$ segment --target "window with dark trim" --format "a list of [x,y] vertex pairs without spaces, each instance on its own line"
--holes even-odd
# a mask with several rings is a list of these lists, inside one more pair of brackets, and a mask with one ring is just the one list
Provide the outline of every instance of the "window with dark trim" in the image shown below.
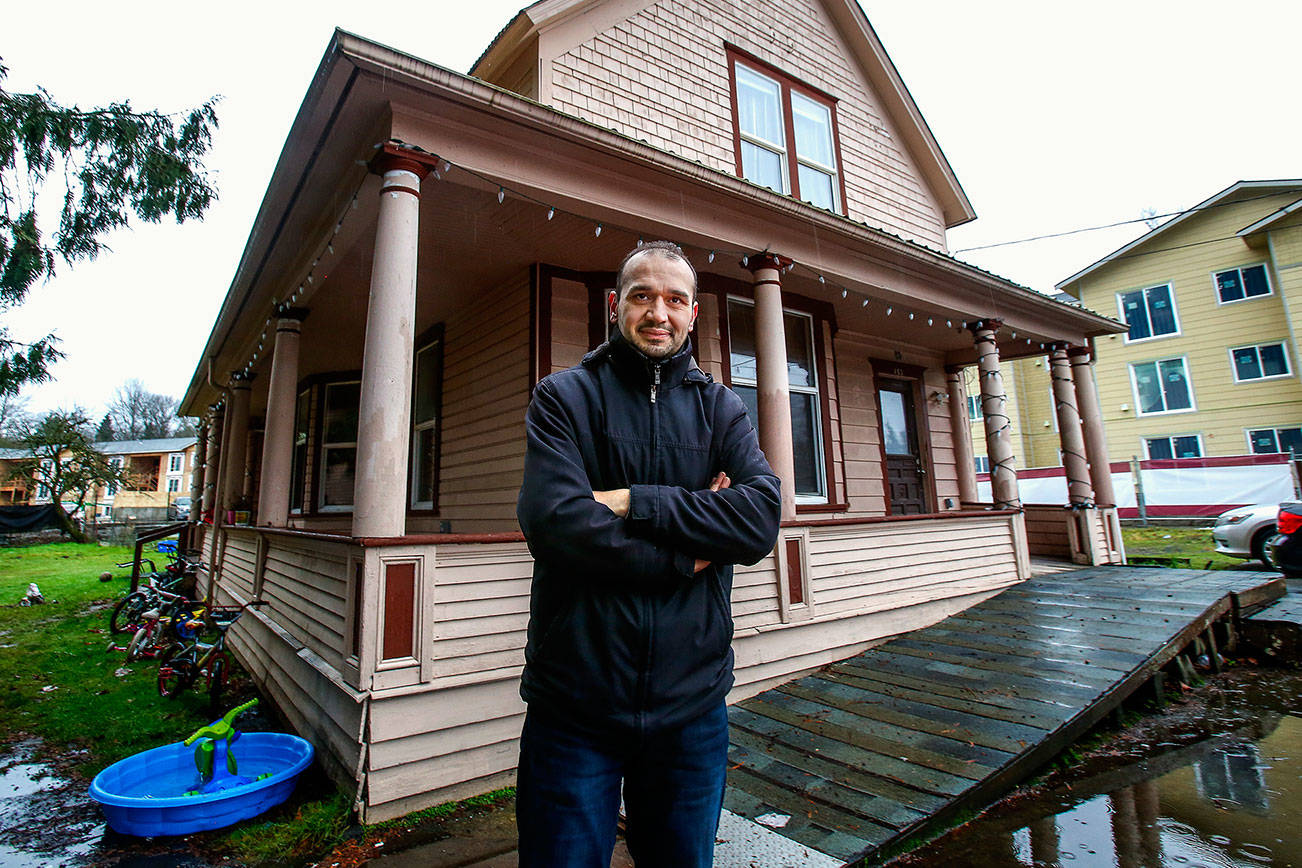
[[[822,365],[819,356],[821,319],[810,312],[786,307],[784,314],[788,378],[792,425],[795,490],[798,504],[824,504],[830,500],[831,474],[827,454],[831,448]],[[731,389],[741,397],[753,424],[758,430],[758,410],[754,324],[754,304],[751,299],[729,295],[726,301],[727,359],[724,369]]]
[[413,366],[413,397],[410,470],[410,506],[412,510],[437,511],[442,385],[443,341],[443,326],[437,326],[418,341]]
[[1118,304],[1122,318],[1130,327],[1125,341],[1130,342],[1180,333],[1171,284],[1164,284],[1117,294]]
[[323,387],[322,402],[321,445],[319,465],[320,479],[318,507],[323,512],[352,510],[356,467],[360,390],[360,381],[326,383]]
[[292,513],[302,513],[304,508],[307,480],[310,416],[312,390],[309,386],[298,393],[296,400],[289,508]]
[[729,47],[728,56],[733,117],[736,172],[740,177],[837,213],[844,213],[844,185],[842,176],[835,99],[738,50]]

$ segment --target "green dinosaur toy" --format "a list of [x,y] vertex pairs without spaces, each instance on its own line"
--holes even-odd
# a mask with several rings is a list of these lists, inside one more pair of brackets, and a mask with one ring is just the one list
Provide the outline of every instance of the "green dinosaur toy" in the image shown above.
[[226,740],[226,764],[228,772],[232,775],[237,774],[237,763],[230,746],[240,734],[233,728],[233,722],[238,715],[256,705],[260,701],[256,698],[228,711],[220,720],[199,729],[184,741],[185,747],[199,741],[195,751],[195,761],[202,783],[208,783],[214,777],[214,758],[217,741]]

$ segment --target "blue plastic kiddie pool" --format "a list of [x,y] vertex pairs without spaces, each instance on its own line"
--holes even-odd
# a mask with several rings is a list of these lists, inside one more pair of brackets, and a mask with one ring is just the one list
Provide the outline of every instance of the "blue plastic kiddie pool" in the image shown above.
[[[220,828],[257,815],[286,800],[291,795],[298,775],[310,765],[313,755],[312,744],[297,736],[280,733],[234,733],[198,745],[207,752],[207,775],[196,766],[200,755],[192,745],[207,728],[184,742],[166,745],[127,757],[100,772],[91,783],[90,796],[100,803],[109,825],[117,832],[138,836],[180,835]],[[233,749],[237,762],[227,762],[227,753]]]

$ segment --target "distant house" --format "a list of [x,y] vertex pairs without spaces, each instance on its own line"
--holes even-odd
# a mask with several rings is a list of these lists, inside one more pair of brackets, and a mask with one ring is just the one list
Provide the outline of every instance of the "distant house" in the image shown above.
[[[738,698],[955,612],[1029,576],[1029,554],[1041,544],[1086,563],[1116,562],[1121,550],[1110,499],[1083,460],[1072,465],[1074,510],[1021,510],[1003,413],[1000,360],[1051,350],[1065,388],[1093,396],[1087,344],[1122,328],[1110,319],[1042,296],[947,256],[945,231],[976,214],[856,0],[649,3],[545,0],[516,15],[466,76],[338,31],[305,95],[181,410],[204,418],[198,479],[213,592],[224,602],[267,601],[240,621],[232,641],[254,677],[317,750],[369,822],[500,785],[513,775],[523,708],[518,696],[532,562],[513,515],[524,460],[523,419],[532,385],[604,341],[613,267],[641,238],[678,240],[700,272],[700,317],[692,339],[700,367],[748,400],[767,456],[783,481],[783,531],[774,552],[754,567],[737,570],[733,599]],[[974,364],[997,473],[993,502],[978,504],[962,372]],[[1096,412],[1060,425],[1067,454],[1106,450]]]
[[97,488],[93,498],[97,518],[123,520],[129,517],[144,520],[165,520],[172,517],[171,508],[179,497],[190,497],[196,447],[195,437],[181,437],[126,441],[102,441],[91,444],[95,450],[107,456],[110,463],[123,469],[127,479],[123,485]]
[[1128,333],[1097,339],[1097,371],[1102,410],[1114,459],[1142,458],[1159,459],[1286,453],[1302,458],[1302,383],[1299,379],[1298,335],[1302,314],[1302,180],[1239,181],[1056,285],[1079,299],[1086,308],[1116,316],[1128,324]]
[[25,505],[30,503],[32,498],[31,483],[25,478],[17,477],[13,475],[19,461],[27,456],[26,450],[7,448],[0,448],[0,505]]

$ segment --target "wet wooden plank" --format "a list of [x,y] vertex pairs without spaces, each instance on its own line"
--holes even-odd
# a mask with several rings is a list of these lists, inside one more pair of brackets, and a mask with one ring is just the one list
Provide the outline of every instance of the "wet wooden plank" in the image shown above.
[[953,663],[926,656],[890,652],[864,658],[866,666],[916,675],[923,678],[932,678],[957,687],[969,687],[980,691],[1003,687],[1011,696],[1074,707],[1095,697],[1098,692],[1095,688],[1058,681],[1050,683],[1035,673],[1021,675],[1005,672],[996,679],[991,677],[990,672],[964,663]]
[[1102,649],[1057,643],[1034,641],[1022,638],[1007,638],[992,634],[980,634],[967,631],[943,630],[933,628],[913,634],[933,644],[946,645],[999,654],[1010,654],[1065,666],[1088,665],[1123,675],[1144,661],[1144,654],[1122,655],[1116,652],[1107,652]]
[[[729,788],[739,789],[760,799],[778,812],[790,816],[803,817],[826,828],[838,831],[861,841],[861,849],[866,845],[879,845],[896,837],[898,831],[854,814],[772,783],[743,768],[730,768],[727,774]],[[832,853],[841,858],[849,858],[839,853]]]
[[963,665],[986,671],[1026,677],[1036,677],[1043,681],[1047,688],[1057,688],[1060,684],[1094,690],[1095,694],[1113,680],[1105,675],[1099,675],[1029,658],[1006,655],[994,655],[988,652],[968,651],[905,638],[892,641],[892,653]]
[[[838,667],[819,672],[819,677],[839,682],[858,689],[871,691],[896,698],[910,700],[944,709],[964,712],[988,718],[1027,725],[1042,730],[1050,730],[1067,718],[1071,713],[1059,707],[1040,703],[1036,710],[1006,708],[1001,705],[975,698],[955,697],[923,685],[912,688],[871,677],[858,677]],[[1057,713],[1048,713],[1053,708]]]
[[1075,712],[1075,704],[1057,701],[1020,697],[1000,684],[993,684],[987,679],[968,679],[965,683],[936,677],[934,672],[916,673],[894,665],[895,661],[882,661],[883,665],[863,666],[854,661],[844,661],[835,665],[829,670],[839,676],[858,678],[889,687],[915,690],[932,695],[939,701],[945,697],[978,702],[1016,712],[1035,714],[1048,719],[1061,721]]
[[831,773],[867,792],[871,792],[919,811],[934,812],[948,803],[950,794],[961,792],[972,784],[969,780],[954,778],[942,793],[921,790],[899,782],[898,772],[908,765],[908,761],[875,753],[808,730],[789,726],[775,719],[734,707],[730,712],[730,724],[737,743],[753,747],[761,744],[780,757],[789,757],[793,754],[804,758],[803,763],[787,760],[791,764],[813,770],[812,764],[827,763],[831,765]]

